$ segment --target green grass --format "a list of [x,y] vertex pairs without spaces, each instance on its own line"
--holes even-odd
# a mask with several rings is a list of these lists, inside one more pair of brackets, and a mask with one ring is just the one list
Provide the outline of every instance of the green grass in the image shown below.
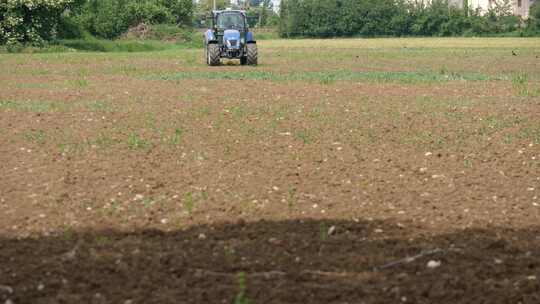
[[501,76],[490,76],[485,74],[469,72],[459,73],[442,74],[439,72],[369,72],[335,71],[311,72],[301,72],[279,73],[270,71],[254,70],[240,71],[227,71],[222,73],[208,72],[180,72],[171,74],[146,76],[145,79],[156,80],[162,80],[173,81],[185,79],[233,80],[250,80],[287,81],[303,81],[318,82],[324,84],[330,84],[336,81],[362,81],[414,83],[433,82],[462,81],[474,81],[503,80],[508,78]]
[[110,103],[103,101],[95,100],[97,101],[92,101],[85,103],[85,106],[89,111],[96,112],[112,113],[115,109]]
[[38,130],[34,131],[28,131],[24,133],[24,138],[28,141],[34,143],[42,144],[45,143],[46,139],[46,135],[45,131],[41,130]]
[[69,105],[66,104],[49,101],[25,100],[27,101],[15,100],[0,100],[0,110],[10,110],[26,112],[44,113],[49,112],[53,112],[64,111],[69,109]]
[[165,50],[173,47],[173,45],[157,41],[134,41],[126,40],[128,41],[118,40],[114,41],[108,40],[90,39],[78,39],[76,40],[63,40],[59,41],[59,44],[65,47],[79,51],[96,52],[144,52]]
[[303,142],[303,144],[309,144],[313,142],[314,140],[314,136],[310,130],[298,130],[295,134],[294,133],[295,137]]
[[137,150],[144,149],[142,150],[148,149],[151,147],[151,143],[147,140],[135,133],[132,133],[128,135],[127,144],[130,150]]
[[512,84],[515,91],[518,96],[525,97],[535,97],[540,96],[540,89],[534,89],[530,88],[529,80],[529,76],[527,73],[519,72],[521,73],[517,73],[512,76]]

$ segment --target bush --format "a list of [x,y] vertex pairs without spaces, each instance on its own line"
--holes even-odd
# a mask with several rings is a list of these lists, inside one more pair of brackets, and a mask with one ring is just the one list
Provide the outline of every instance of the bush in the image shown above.
[[530,9],[528,22],[527,27],[528,32],[535,33],[533,32],[540,33],[540,1],[537,1],[536,3],[532,5]]
[[118,37],[124,33],[131,27],[142,23],[149,24],[159,24],[164,23],[186,25],[191,26],[193,5],[191,0],[87,0],[73,12],[73,19],[76,24],[80,25],[81,29],[88,32],[97,37],[110,39]]
[[14,47],[18,44],[29,44],[37,46],[42,46],[48,41],[55,39],[57,35],[58,24],[62,13],[75,2],[72,0],[2,0],[0,3],[0,43],[10,45]]
[[176,42],[176,45],[191,48],[195,48],[202,47],[202,39],[200,34],[190,27],[180,27],[176,25],[166,24],[160,24],[152,25],[140,24],[137,26],[129,29],[127,33],[121,37],[131,39],[145,40],[162,41]]

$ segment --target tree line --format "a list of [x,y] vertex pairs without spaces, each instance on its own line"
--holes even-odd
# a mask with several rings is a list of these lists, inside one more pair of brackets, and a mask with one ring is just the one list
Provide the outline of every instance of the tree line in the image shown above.
[[530,18],[525,20],[513,15],[509,0],[501,2],[483,15],[480,11],[467,8],[460,8],[449,4],[447,0],[433,0],[430,6],[421,1],[389,0],[281,0],[279,31],[282,37],[326,37],[349,36],[469,36],[507,34],[513,33],[519,35],[533,35],[540,32],[540,3],[536,3],[531,9]]
[[[447,0],[434,0],[431,6],[422,5],[423,1],[387,0],[282,0],[279,16],[273,11],[270,0],[241,0],[236,8],[246,9],[250,26],[277,26],[281,37],[385,36],[449,36],[507,34],[532,35],[540,33],[540,0],[531,9],[531,17],[526,20],[513,16],[506,0],[506,5],[498,6],[483,14],[478,11],[457,8],[448,4]],[[202,0],[195,3],[191,0],[0,0],[0,44],[20,44],[43,45],[56,39],[71,39],[84,38],[86,34],[95,37],[109,39],[117,38],[130,28],[139,24],[169,24],[181,27],[205,26],[205,19],[212,7],[214,0]],[[231,5],[229,0],[217,0],[218,9],[222,9]]]
[[[206,18],[212,8],[213,0],[202,0],[195,3],[191,0],[0,0],[0,44],[28,44],[36,46],[41,46],[58,39],[79,39],[87,36],[108,39],[115,39],[122,35],[130,28],[143,23],[150,25],[157,24],[167,24],[179,27],[190,28],[197,25],[203,26]],[[277,26],[276,15],[272,12],[270,0],[243,0],[240,8],[246,8],[251,26],[268,24],[272,22]],[[218,8],[224,8],[231,5],[229,0],[217,0]]]

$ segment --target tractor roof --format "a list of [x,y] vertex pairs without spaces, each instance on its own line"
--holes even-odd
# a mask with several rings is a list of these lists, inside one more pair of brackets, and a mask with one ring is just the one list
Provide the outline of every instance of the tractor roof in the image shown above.
[[245,11],[243,10],[236,10],[229,9],[225,10],[215,10],[211,12],[215,15],[223,13],[240,13],[244,15],[245,15]]

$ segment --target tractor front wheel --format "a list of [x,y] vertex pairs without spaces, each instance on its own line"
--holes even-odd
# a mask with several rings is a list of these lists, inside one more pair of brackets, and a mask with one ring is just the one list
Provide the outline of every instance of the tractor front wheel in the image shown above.
[[208,44],[207,47],[207,61],[208,65],[212,66],[216,66],[220,64],[220,54],[219,45],[215,44]]
[[251,43],[247,45],[247,55],[246,60],[248,65],[257,65],[258,63],[258,52],[257,45],[253,43]]

